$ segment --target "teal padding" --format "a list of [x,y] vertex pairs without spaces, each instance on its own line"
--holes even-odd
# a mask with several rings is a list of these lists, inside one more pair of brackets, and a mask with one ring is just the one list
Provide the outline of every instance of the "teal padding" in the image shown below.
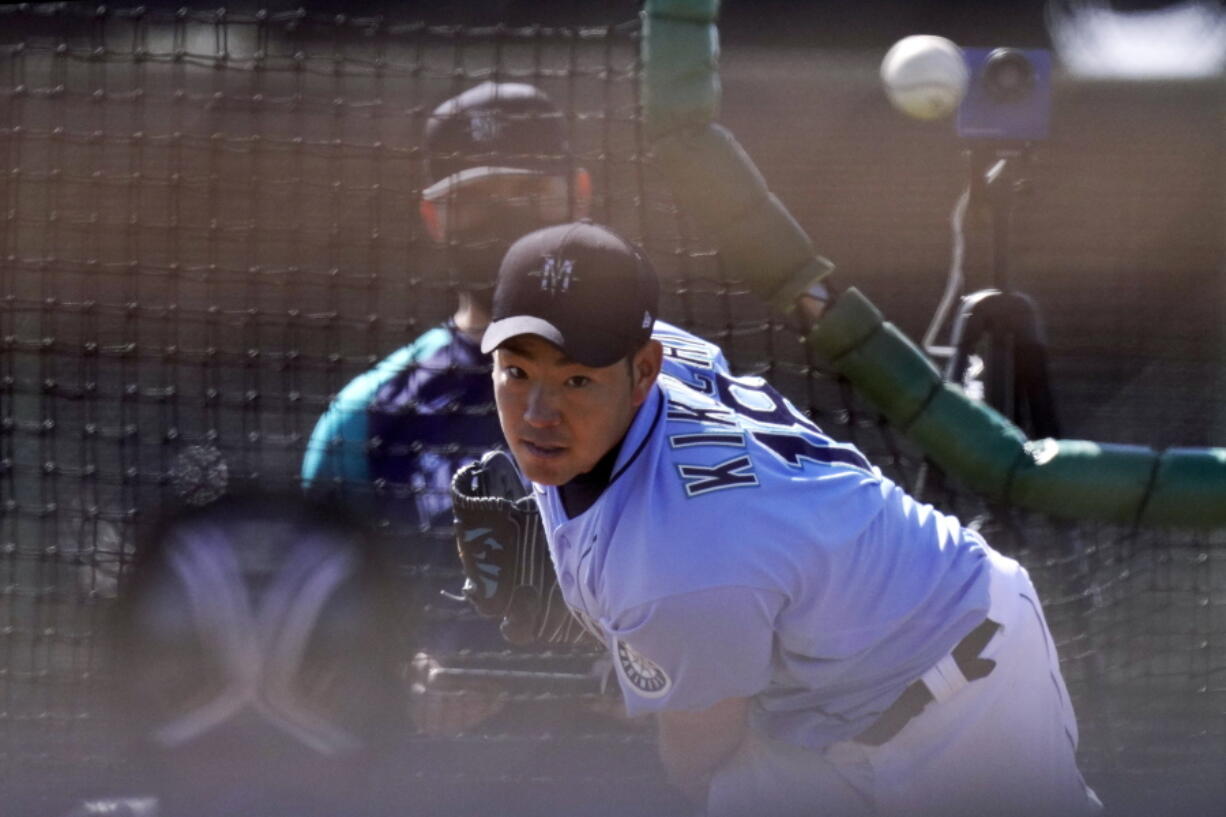
[[1020,506],[1067,518],[1086,518],[1128,524],[1136,523],[1153,478],[1159,455],[1152,449],[1142,446],[1112,445],[1073,440],[1040,440],[1027,445],[1027,455],[1018,461],[1007,500]]
[[907,430],[907,434],[942,470],[968,487],[990,498],[1001,499],[1005,497],[1011,472],[1023,454],[1027,438],[1013,423],[990,407],[972,400],[957,386],[946,383],[941,385],[927,405]]
[[1143,524],[1166,525],[1195,525],[1209,527],[1226,527],[1226,448],[1177,448],[1165,451],[1160,458],[1151,493],[1140,520]]
[[[1022,432],[994,409],[969,399],[959,388],[944,383],[924,354],[895,328],[859,293],[848,289],[808,337],[810,348],[836,366],[883,415],[901,427],[939,467],[974,491],[1034,510],[1066,517],[1169,525],[1226,526],[1226,449],[1179,449],[1159,455],[1149,448],[1051,440],[1029,443]],[[816,254],[808,236],[769,189],[755,165],[729,132],[713,123],[719,108],[717,0],[648,0],[645,7],[643,99],[647,133],[679,204],[704,232],[715,237],[725,269],[777,309],[787,309],[797,295],[834,269],[830,262]]]
[[834,361],[864,342],[884,322],[884,318],[878,309],[854,287],[850,287],[827,309],[820,322],[810,333],[807,342],[814,352],[826,360]]
[[643,59],[646,70],[642,81],[645,124],[648,137],[653,139],[678,130],[705,125],[718,117],[721,91],[718,69],[718,30],[711,19],[671,15],[652,7],[671,4],[649,3],[644,22]]
[[1022,455],[1027,438],[1016,426],[990,407],[970,400],[959,388],[942,382],[941,375],[924,354],[892,324],[885,322],[876,307],[859,291],[849,287],[829,309],[807,339],[810,348],[849,379],[861,395],[920,446],[923,451],[946,472],[971,488],[998,499],[1004,496],[1012,469]]
[[715,237],[723,265],[731,276],[743,281],[761,298],[783,310],[811,284],[829,274],[834,265],[817,255],[807,235],[769,189],[753,162],[729,131],[714,124],[671,134],[655,143],[654,149],[679,205],[708,234]]
[[719,0],[647,0],[645,7],[646,13],[650,16],[656,16],[701,22],[713,23],[717,20],[719,11]]
[[816,254],[808,236],[778,199],[770,193],[756,167],[729,132],[712,124],[718,113],[720,99],[718,30],[715,25],[719,7],[717,0],[648,0],[645,9],[643,48],[644,73],[643,96],[646,131],[677,201],[704,232],[715,237],[723,265],[732,277],[742,280],[760,297],[781,311],[789,309],[798,295],[833,271],[833,264]]
[[810,348],[846,376],[864,398],[901,429],[946,473],[983,495],[1054,516],[1129,524],[1208,527],[1226,526],[1226,449],[1173,449],[1160,455],[1148,447],[1065,440],[1027,441],[1021,430],[992,408],[970,399],[956,386],[940,383],[940,375],[924,354],[887,321],[869,300],[853,287],[842,294],[807,338]]
[[943,382],[941,374],[921,352],[892,324],[884,323],[860,344],[835,361],[835,365],[848,379],[857,384],[858,391],[867,399],[892,423],[905,432],[925,408]]
[[815,354],[829,361],[856,386],[857,390],[894,424],[905,430],[924,408],[942,382],[942,375],[923,353],[896,327],[886,321],[873,304],[855,288],[848,288],[828,310],[806,340]]
[[769,194],[765,180],[731,133],[721,126],[715,124],[674,134],[655,142],[653,149],[685,212],[701,222],[721,227],[761,206]]

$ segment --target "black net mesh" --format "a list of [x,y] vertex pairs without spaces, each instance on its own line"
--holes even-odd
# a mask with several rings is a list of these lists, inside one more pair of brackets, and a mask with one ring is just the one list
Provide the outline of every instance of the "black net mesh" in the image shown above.
[[[1220,770],[1226,759],[1226,571],[1220,535],[1064,523],[984,503],[945,479],[816,362],[788,328],[724,273],[666,196],[640,131],[638,21],[595,26],[463,26],[301,12],[36,5],[0,6],[0,368],[0,766],[18,813],[50,813],[83,795],[128,791],[138,779],[98,702],[108,683],[99,632],[148,511],[166,502],[201,501],[230,484],[294,485],[314,423],[343,385],[450,314],[457,290],[427,243],[415,213],[424,178],[421,132],[435,104],[487,78],[535,82],[563,108],[575,161],[593,174],[593,216],[646,246],[666,281],[663,316],[719,343],[740,371],[765,375],[837,437],[853,440],[889,475],[982,528],[992,543],[1028,564],[1043,595],[1083,728],[1083,768],[1108,799],[1113,791],[1178,792],[1222,803]],[[1192,89],[1194,118],[1179,113],[1151,133],[1107,105],[1052,147],[1047,178],[1092,169],[1076,197],[1022,214],[1023,229],[1043,232],[1043,218],[1060,220],[1063,245],[1040,241],[1022,267],[1068,269],[1074,284],[1020,273],[1052,315],[1055,386],[1078,431],[1155,444],[1206,442],[1217,417],[1193,395],[1133,414],[1133,398],[1150,388],[1216,382],[1216,331],[1172,327],[1149,333],[1117,332],[1120,316],[1154,308],[1141,275],[1170,260],[1158,250],[1171,234],[1149,235],[1094,209],[1103,198],[1124,198],[1143,223],[1158,209],[1175,228],[1182,274],[1162,303],[1184,303],[1198,326],[1215,326],[1220,255],[1222,138],[1213,89]],[[747,120],[746,142],[823,248],[911,331],[920,331],[940,288],[909,273],[944,267],[944,216],[960,185],[959,165],[929,134],[903,134],[877,98],[870,56],[840,56],[810,81],[831,101],[806,154],[780,131]],[[581,782],[605,805],[669,803],[647,727],[605,718],[588,654],[470,648],[446,657],[461,680],[495,672],[506,707],[501,717],[459,739],[406,734],[404,785],[464,806],[500,797],[498,786],[530,786],[543,814],[551,791]],[[459,584],[459,571],[421,556],[447,548],[448,527],[390,522],[422,622],[443,629],[470,615],[433,595]],[[1177,177],[1160,202],[1119,180],[1139,154],[1154,177]],[[1128,297],[1110,313],[1090,311],[1075,285],[1107,278]],[[889,139],[909,139],[910,170],[887,161]],[[475,706],[463,682],[428,705]],[[412,485],[345,485],[354,492],[412,495]],[[728,82],[732,126],[753,103]],[[824,175],[817,196],[788,162]],[[875,189],[889,212],[865,210]],[[406,654],[406,707],[414,675]],[[813,144],[841,158],[815,160]]]

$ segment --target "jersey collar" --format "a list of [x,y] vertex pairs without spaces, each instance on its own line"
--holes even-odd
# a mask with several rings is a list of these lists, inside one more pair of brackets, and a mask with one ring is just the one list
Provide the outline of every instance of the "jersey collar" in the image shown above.
[[[618,481],[640,457],[664,414],[665,399],[662,387],[657,381],[647,398],[637,411],[626,434],[621,441],[619,454],[602,496],[607,495],[608,488]],[[563,508],[560,491],[557,486],[549,486],[533,483],[534,492],[542,495],[551,494],[559,509]],[[571,517],[563,511],[563,517],[567,519],[577,518],[588,511],[589,507],[575,517]]]

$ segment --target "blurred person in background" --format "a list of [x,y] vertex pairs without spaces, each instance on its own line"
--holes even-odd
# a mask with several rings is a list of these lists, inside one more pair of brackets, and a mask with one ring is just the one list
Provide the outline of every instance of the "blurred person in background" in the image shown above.
[[[503,253],[515,239],[537,228],[586,216],[591,196],[590,176],[570,157],[563,114],[542,91],[529,84],[485,82],[441,104],[432,112],[424,132],[427,184],[420,197],[420,216],[427,235],[446,263],[445,275],[456,287],[459,306],[449,318],[354,379],[339,392],[314,429],[302,465],[302,480],[309,489],[331,491],[374,508],[394,522],[426,527],[450,527],[449,479],[456,469],[489,448],[502,445],[489,374],[490,358],[478,348],[489,317],[492,288]],[[385,486],[376,497],[372,483],[381,482]],[[448,540],[447,564],[454,561]]]
[[436,106],[426,124],[424,138],[426,185],[419,200],[419,218],[445,269],[438,276],[454,284],[458,308],[449,318],[356,377],[337,394],[313,431],[301,466],[302,482],[310,493],[331,495],[413,537],[397,560],[415,567],[416,606],[427,610],[421,653],[413,665],[413,709],[419,727],[429,734],[446,735],[466,731],[501,710],[504,700],[496,685],[484,685],[453,695],[426,683],[457,650],[498,651],[507,649],[493,623],[477,618],[467,606],[442,594],[458,591],[457,562],[451,530],[450,480],[454,472],[489,448],[505,447],[494,408],[489,356],[480,351],[480,339],[488,322],[493,285],[503,253],[517,238],[540,227],[587,216],[591,198],[591,179],[571,153],[564,114],[539,87],[523,83],[483,82]]
[[122,586],[107,656],[115,686],[112,720],[130,741],[142,795],[83,803],[72,815],[126,815],[187,817],[380,815],[394,813],[387,784],[393,743],[410,730],[396,718],[401,707],[395,656],[413,636],[396,628],[408,618],[395,610],[395,589],[376,540],[362,527],[333,508],[301,498],[248,495],[167,514],[138,544],[133,572]]

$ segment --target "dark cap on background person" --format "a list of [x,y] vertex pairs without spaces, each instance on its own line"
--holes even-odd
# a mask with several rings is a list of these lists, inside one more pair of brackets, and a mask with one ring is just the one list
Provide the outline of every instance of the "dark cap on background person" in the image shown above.
[[506,253],[500,268],[493,300],[492,321],[482,339],[482,352],[489,353],[516,335],[534,334],[561,348],[573,361],[595,368],[609,366],[638,350],[650,337],[658,307],[659,283],[653,266],[638,248],[608,228],[585,221],[554,226],[532,232],[515,242]]
[[544,92],[532,85],[524,83],[496,83],[488,80],[440,104],[432,113],[427,123],[425,135],[427,181],[431,187],[446,179],[459,184],[469,178],[530,172],[565,174],[571,167],[563,114]]

